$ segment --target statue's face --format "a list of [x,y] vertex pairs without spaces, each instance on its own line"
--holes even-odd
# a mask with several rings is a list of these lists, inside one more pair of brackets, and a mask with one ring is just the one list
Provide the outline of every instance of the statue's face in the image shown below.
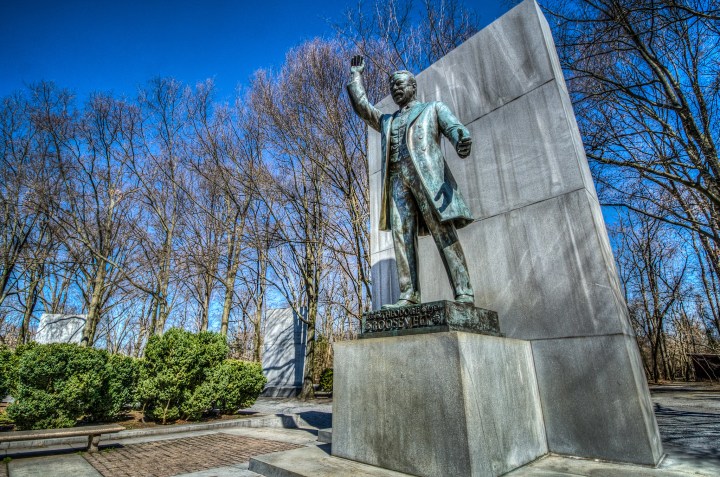
[[390,83],[391,94],[394,101],[398,106],[402,107],[411,101],[415,95],[415,86],[407,75],[399,74],[400,75],[395,75],[391,78]]

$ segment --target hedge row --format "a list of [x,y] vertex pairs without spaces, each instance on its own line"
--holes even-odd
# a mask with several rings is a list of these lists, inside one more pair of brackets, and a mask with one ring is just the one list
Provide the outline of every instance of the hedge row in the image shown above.
[[259,364],[227,359],[228,349],[224,337],[216,333],[206,332],[195,334],[179,329],[173,329],[161,336],[152,336],[147,345],[144,358],[138,359],[72,344],[32,344],[19,347],[14,353],[0,348],[0,395],[11,394],[16,401],[7,408],[7,416],[21,429],[36,429],[74,426],[79,422],[112,421],[123,415],[129,406],[142,409],[146,418],[165,423],[178,419],[197,420],[205,413],[215,409],[228,414],[253,404],[266,382]]

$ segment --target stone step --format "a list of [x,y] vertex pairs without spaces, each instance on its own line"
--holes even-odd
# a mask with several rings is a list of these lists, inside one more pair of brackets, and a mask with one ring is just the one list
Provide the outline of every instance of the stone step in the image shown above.
[[[548,455],[530,464],[504,475],[508,477],[685,477],[717,477],[720,466],[707,459],[667,457],[659,468],[626,464],[618,464],[593,460],[573,458],[554,455]],[[339,476],[376,477],[408,477],[409,475],[336,457],[329,455],[329,446],[313,447],[309,447],[259,456],[251,459],[249,470],[266,477],[335,477]]]
[[317,447],[312,446],[294,450],[267,454],[255,457],[250,460],[249,470],[267,477],[331,477],[342,476],[365,477],[410,477],[409,475],[331,456],[329,452],[329,446]]
[[325,429],[319,429],[318,432],[318,438],[317,440],[322,443],[332,444],[332,428],[327,428]]

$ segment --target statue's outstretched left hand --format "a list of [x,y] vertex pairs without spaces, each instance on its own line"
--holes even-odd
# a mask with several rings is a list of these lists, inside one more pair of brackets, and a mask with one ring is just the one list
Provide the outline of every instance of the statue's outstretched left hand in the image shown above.
[[458,136],[458,141],[456,145],[456,151],[458,155],[462,158],[466,158],[470,154],[472,145],[472,140],[470,136],[465,134],[464,130],[460,128]]

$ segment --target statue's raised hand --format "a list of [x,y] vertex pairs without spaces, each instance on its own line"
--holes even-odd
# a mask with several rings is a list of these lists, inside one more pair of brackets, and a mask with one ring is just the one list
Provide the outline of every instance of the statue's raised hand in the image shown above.
[[357,55],[352,57],[351,62],[351,73],[357,73],[362,74],[364,70],[365,66],[364,58],[360,55]]

